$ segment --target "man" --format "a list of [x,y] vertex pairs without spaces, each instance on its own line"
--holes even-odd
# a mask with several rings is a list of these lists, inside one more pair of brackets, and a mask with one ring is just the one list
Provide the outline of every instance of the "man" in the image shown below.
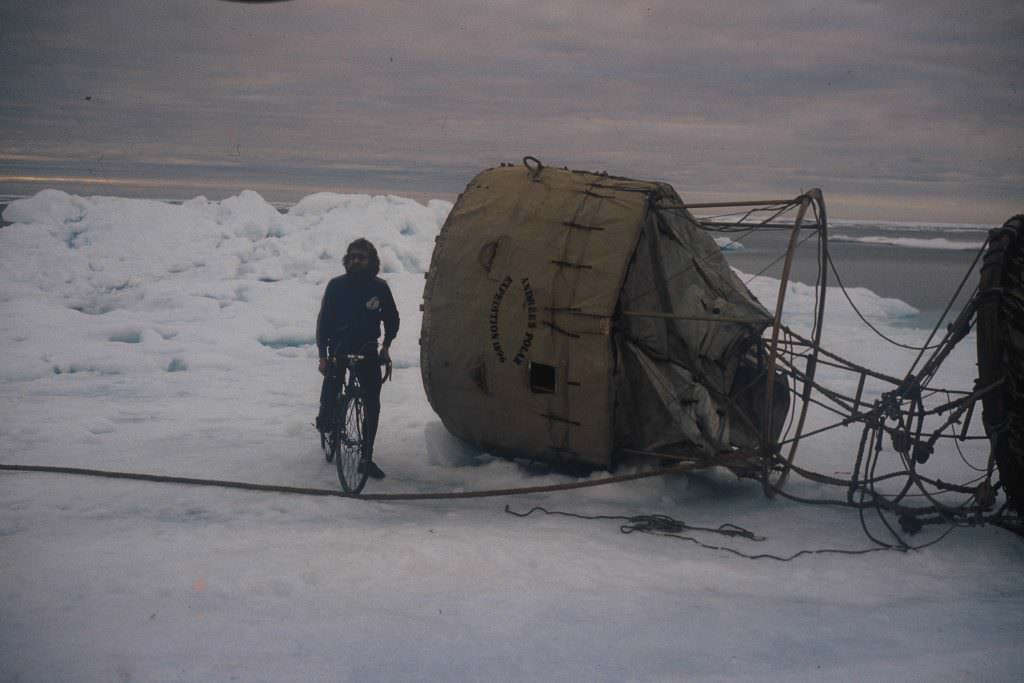
[[[365,411],[363,431],[366,443],[365,461],[362,465],[369,476],[381,480],[385,474],[372,460],[373,448],[379,420],[382,381],[380,366],[387,366],[386,378],[390,378],[391,366],[389,348],[399,329],[399,315],[390,289],[384,280],[377,277],[380,264],[377,250],[368,240],[361,238],[349,244],[343,263],[347,274],[332,279],[326,287],[317,321],[316,338],[319,354],[319,372],[324,375],[317,426],[320,431],[326,431],[333,420],[342,418],[334,414],[335,399],[340,389],[340,373],[331,372],[329,356],[360,353],[368,359],[355,368],[361,386],[365,392]],[[376,346],[383,323],[384,339],[379,354]]]

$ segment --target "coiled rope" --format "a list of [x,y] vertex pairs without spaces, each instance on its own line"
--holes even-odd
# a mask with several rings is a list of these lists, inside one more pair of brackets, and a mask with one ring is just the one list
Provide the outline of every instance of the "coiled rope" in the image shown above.
[[624,521],[620,526],[620,532],[627,535],[636,532],[666,537],[691,542],[705,549],[725,551],[743,558],[755,560],[766,559],[788,562],[805,555],[827,554],[860,555],[881,551],[904,551],[910,549],[892,546],[878,546],[869,548],[852,550],[830,548],[801,550],[787,556],[781,556],[768,553],[750,554],[730,547],[710,544],[691,536],[683,535],[683,531],[715,534],[732,538],[743,538],[755,542],[764,542],[766,538],[755,534],[751,531],[730,523],[723,524],[716,528],[692,526],[683,521],[664,515],[613,516],[609,515],[587,515],[548,509],[537,506],[525,512],[516,512],[506,505],[505,513],[525,519],[537,511],[547,515],[562,516],[586,520],[609,520]]

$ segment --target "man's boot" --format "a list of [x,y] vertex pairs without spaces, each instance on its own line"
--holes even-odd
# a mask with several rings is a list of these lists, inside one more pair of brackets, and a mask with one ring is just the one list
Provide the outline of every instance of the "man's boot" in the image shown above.
[[315,418],[315,424],[318,431],[323,433],[330,432],[333,428],[334,423],[332,418],[327,414],[322,412]]
[[371,460],[366,459],[366,460],[361,461],[359,466],[360,472],[364,472],[371,478],[377,480],[385,478],[385,473]]

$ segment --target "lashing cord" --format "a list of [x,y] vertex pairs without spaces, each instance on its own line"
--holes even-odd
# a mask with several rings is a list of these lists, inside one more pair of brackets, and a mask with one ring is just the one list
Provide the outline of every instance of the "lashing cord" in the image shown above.
[[724,551],[748,559],[755,560],[768,559],[783,562],[788,562],[805,555],[829,554],[860,555],[881,551],[897,551],[904,552],[909,549],[895,546],[881,546],[856,550],[837,549],[831,548],[801,550],[787,556],[780,556],[768,553],[751,554],[726,546],[722,546],[706,543],[692,536],[683,535],[683,532],[698,532],[716,534],[730,538],[742,538],[755,542],[762,542],[767,539],[737,525],[726,523],[716,528],[693,526],[665,515],[639,515],[635,516],[589,515],[546,509],[538,505],[525,512],[516,512],[506,505],[505,512],[516,517],[523,518],[538,512],[548,515],[569,517],[586,520],[609,520],[622,521],[619,532],[626,534],[637,532],[672,538],[693,543],[705,549]]

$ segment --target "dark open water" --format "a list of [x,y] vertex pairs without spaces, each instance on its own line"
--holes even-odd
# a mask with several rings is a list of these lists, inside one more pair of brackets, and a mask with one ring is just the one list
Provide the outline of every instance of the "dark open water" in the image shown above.
[[[914,325],[932,325],[950,300],[985,240],[989,226],[933,226],[918,224],[883,223],[846,223],[830,224],[828,245],[830,254],[845,287],[864,287],[883,297],[899,299],[922,311],[918,319],[906,321]],[[781,231],[764,231],[740,239],[743,249],[724,252],[730,265],[751,276],[768,266],[764,274],[777,278],[781,276],[783,260],[770,267],[769,263],[785,254],[790,233]],[[813,285],[818,275],[816,238],[812,237],[800,245],[791,273],[792,280]],[[968,278],[964,291],[954,304],[951,316],[960,310],[979,281],[976,269]],[[828,284],[835,287],[836,279],[830,270]],[[802,231],[801,238],[809,235],[809,231]]]

